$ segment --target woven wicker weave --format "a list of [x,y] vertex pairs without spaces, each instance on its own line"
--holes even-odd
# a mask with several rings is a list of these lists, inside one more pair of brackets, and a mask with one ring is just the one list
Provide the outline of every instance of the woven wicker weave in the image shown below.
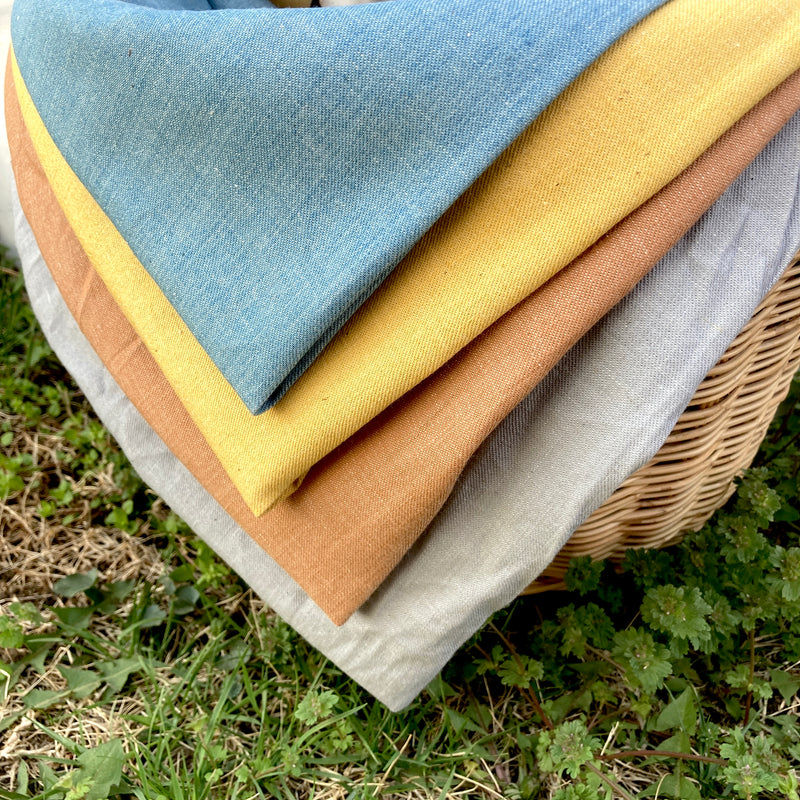
[[659,452],[650,462],[629,477],[601,507],[576,531],[542,575],[525,590],[524,594],[564,588],[563,579],[570,557],[588,555],[598,559],[621,560],[626,549],[634,547],[662,547],[677,541],[687,532],[697,530],[734,492],[734,478],[752,461],[780,402],[786,397],[792,377],[800,365],[800,258],[798,254],[714,368],[709,372]]

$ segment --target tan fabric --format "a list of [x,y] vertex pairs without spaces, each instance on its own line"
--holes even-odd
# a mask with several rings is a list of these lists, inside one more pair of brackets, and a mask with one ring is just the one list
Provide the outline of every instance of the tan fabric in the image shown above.
[[52,193],[25,130],[9,73],[6,77],[6,116],[20,200],[48,265],[80,327],[125,392],[166,443],[242,527],[282,565],[332,620],[340,625],[376,588],[432,519],[448,495],[465,462],[497,423],[537,384],[565,351],[632,287],[683,234],[800,106],[800,72],[794,75],[760,103],[685,172],[556,277],[497,322],[445,366],[315,466],[297,492],[258,519],[251,514],[153,360],[90,265]]
[[251,414],[109,218],[67,162],[40,115],[11,54],[17,95],[29,134],[56,197],[90,261],[151,353],[253,513],[260,515],[293,490],[315,463],[435,370],[679,174],[770,91],[800,67],[800,2],[785,0],[757,0],[670,0],[629,30],[572,82],[521,134],[430,229],[320,353],[275,406],[258,415]]

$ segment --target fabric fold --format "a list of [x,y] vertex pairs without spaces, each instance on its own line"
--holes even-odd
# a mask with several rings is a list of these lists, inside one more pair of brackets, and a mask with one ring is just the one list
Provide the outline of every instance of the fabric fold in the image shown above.
[[470,462],[441,513],[375,595],[339,629],[200,486],[139,415],[105,369],[71,317],[39,253],[22,214],[18,215],[18,242],[30,298],[50,342],[133,463],[138,473],[290,624],[337,665],[395,711],[409,704],[491,612],[506,604],[542,570],[572,531],[626,476],[653,456],[702,379],[746,321],[800,244],[800,117],[795,116],[684,238],[624,300],[591,331],[500,426]]
[[317,465],[297,492],[257,519],[249,511],[153,359],[93,269],[55,199],[24,128],[9,69],[5,96],[20,199],[45,259],[71,311],[93,347],[125,393],[156,432],[227,512],[285,569],[332,620],[340,625],[378,586],[435,516],[471,455],[507,413],[525,397],[574,342],[631,289],[701,215],[800,106],[800,72],[793,75],[754,108],[680,176],[535,293],[511,311],[446,365]]
[[171,0],[153,8],[144,0],[16,0],[11,34],[22,73],[39,111],[62,154],[248,408],[257,413],[272,405],[428,228],[553,99],[624,32],[665,0],[459,0],[411,0],[337,8],[214,10],[198,0]]
[[296,488],[309,468],[419,382],[683,170],[744,113],[800,65],[800,7],[790,0],[774,0],[767,14],[761,1],[721,0],[713,5],[695,0],[672,0],[636,26],[576,80],[450,209],[335,338],[275,408],[253,418],[62,157],[40,119],[18,73],[17,86],[26,123],[57,197],[95,268],[147,346],[254,514],[259,515]]

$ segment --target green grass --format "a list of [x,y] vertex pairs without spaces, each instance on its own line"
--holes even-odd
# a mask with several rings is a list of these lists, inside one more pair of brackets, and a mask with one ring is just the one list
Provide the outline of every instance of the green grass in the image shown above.
[[797,798],[800,686],[799,408],[797,384],[736,499],[699,533],[669,551],[630,554],[621,573],[582,561],[573,564],[569,582],[581,592],[517,600],[461,649],[439,677],[405,713],[390,713],[299,637],[251,593],[140,480],[45,344],[26,302],[17,268],[4,259],[0,289],[0,683],[0,798],[224,800],[259,798],[644,798]]

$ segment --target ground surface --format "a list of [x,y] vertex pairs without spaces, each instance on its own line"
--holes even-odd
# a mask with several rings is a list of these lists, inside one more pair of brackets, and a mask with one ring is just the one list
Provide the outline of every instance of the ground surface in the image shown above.
[[409,710],[394,715],[358,688],[271,612],[143,485],[44,342],[30,312],[16,266],[5,260],[0,278],[0,783],[0,798],[181,800],[185,798],[558,798],[795,798],[800,748],[797,720],[800,679],[800,555],[797,519],[800,416],[791,398],[736,502],[680,548],[629,557],[623,573],[577,563],[570,578],[584,592],[520,601],[491,620]]

